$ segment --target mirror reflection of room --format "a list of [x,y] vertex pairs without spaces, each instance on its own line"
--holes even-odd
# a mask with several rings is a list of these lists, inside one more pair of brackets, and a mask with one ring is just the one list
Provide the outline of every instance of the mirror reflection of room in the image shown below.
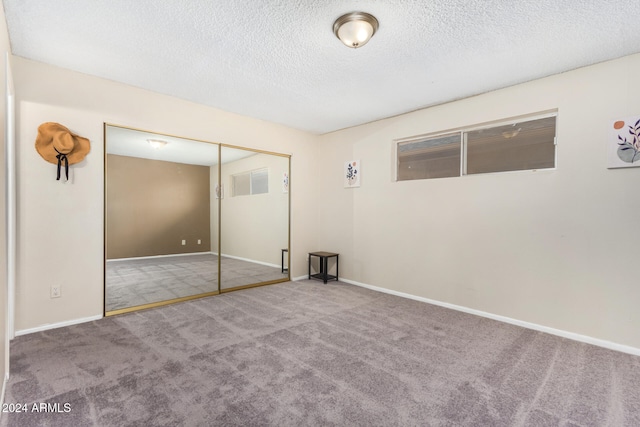
[[105,169],[105,314],[110,315],[257,285],[288,281],[289,198],[288,191],[289,157],[157,134],[111,125],[105,125],[106,164]]
[[218,261],[212,250],[217,251],[217,228],[211,226],[212,211],[217,211],[216,198],[211,196],[218,179],[214,171],[218,162],[218,145],[149,133],[113,126],[106,126],[106,223],[105,312],[141,306],[203,294],[218,293]]
[[227,290],[259,283],[278,281],[288,278],[288,210],[288,179],[289,157],[223,146],[221,150],[221,164],[220,181],[224,190],[221,202],[221,290]]

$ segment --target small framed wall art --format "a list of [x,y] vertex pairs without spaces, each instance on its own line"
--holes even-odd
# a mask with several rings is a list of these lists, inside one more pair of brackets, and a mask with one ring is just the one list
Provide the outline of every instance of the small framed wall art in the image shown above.
[[611,135],[608,144],[608,168],[619,168],[636,167],[640,166],[640,116],[635,116],[624,119],[616,120],[611,123]]
[[360,187],[361,175],[361,166],[359,160],[351,160],[353,161],[345,162],[344,167],[343,175],[344,179],[344,187],[349,188]]

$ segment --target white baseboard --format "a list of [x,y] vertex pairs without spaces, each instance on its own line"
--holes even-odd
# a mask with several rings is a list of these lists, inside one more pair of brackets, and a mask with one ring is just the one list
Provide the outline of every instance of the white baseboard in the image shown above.
[[275,264],[264,262],[236,256],[234,256],[226,254],[222,254],[221,256],[227,258],[229,258],[239,260],[253,263],[267,266],[272,267],[279,268],[283,267],[279,264]]
[[47,324],[32,328],[16,331],[15,335],[18,336],[54,329],[78,324],[92,321],[99,320],[103,318],[102,314],[99,315],[76,319],[57,323]]
[[[370,285],[342,278],[338,279],[343,282],[377,291],[423,302],[463,312],[519,326],[530,329],[547,333],[580,342],[586,343],[613,350],[638,356],[640,356],[640,348],[633,347],[612,342],[592,337],[528,322],[461,306],[417,296],[384,288]],[[303,280],[308,278],[302,275],[302,279],[298,278],[293,280]]]
[[[113,262],[134,260],[149,259],[153,259],[170,257],[183,256],[198,255],[207,254],[218,255],[217,252],[206,251],[204,252],[189,253],[171,254],[166,255],[146,256],[141,257],[123,258],[105,260],[109,263]],[[277,268],[281,268],[281,264],[274,264],[250,259],[226,254],[222,254],[221,256],[224,257],[253,263],[267,266]]]
[[213,253],[209,251],[201,251],[203,252],[187,253],[170,254],[164,255],[148,256],[134,257],[126,258],[108,259],[105,261],[109,263],[112,262],[125,261],[134,260],[151,259],[171,257],[182,256],[198,255],[207,254]]

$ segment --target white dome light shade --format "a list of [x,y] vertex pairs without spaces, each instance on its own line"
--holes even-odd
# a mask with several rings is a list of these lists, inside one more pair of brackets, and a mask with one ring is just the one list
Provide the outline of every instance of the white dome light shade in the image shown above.
[[155,149],[159,149],[164,148],[165,145],[169,143],[168,142],[163,140],[151,139],[147,139],[147,141],[151,146],[151,147]]
[[363,46],[368,42],[378,29],[378,22],[376,18],[369,14],[362,12],[353,12],[342,16],[335,21],[333,29],[335,34],[347,47],[356,48]]

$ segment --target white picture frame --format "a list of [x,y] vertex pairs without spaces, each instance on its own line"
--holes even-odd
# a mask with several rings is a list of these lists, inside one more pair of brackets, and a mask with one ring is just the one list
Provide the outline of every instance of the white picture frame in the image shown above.
[[343,170],[344,186],[346,188],[353,188],[360,187],[361,179],[361,167],[360,160],[352,160],[344,163],[344,172]]
[[610,127],[611,131],[608,143],[608,168],[617,168],[640,167],[640,116],[636,116],[617,120],[613,120]]

